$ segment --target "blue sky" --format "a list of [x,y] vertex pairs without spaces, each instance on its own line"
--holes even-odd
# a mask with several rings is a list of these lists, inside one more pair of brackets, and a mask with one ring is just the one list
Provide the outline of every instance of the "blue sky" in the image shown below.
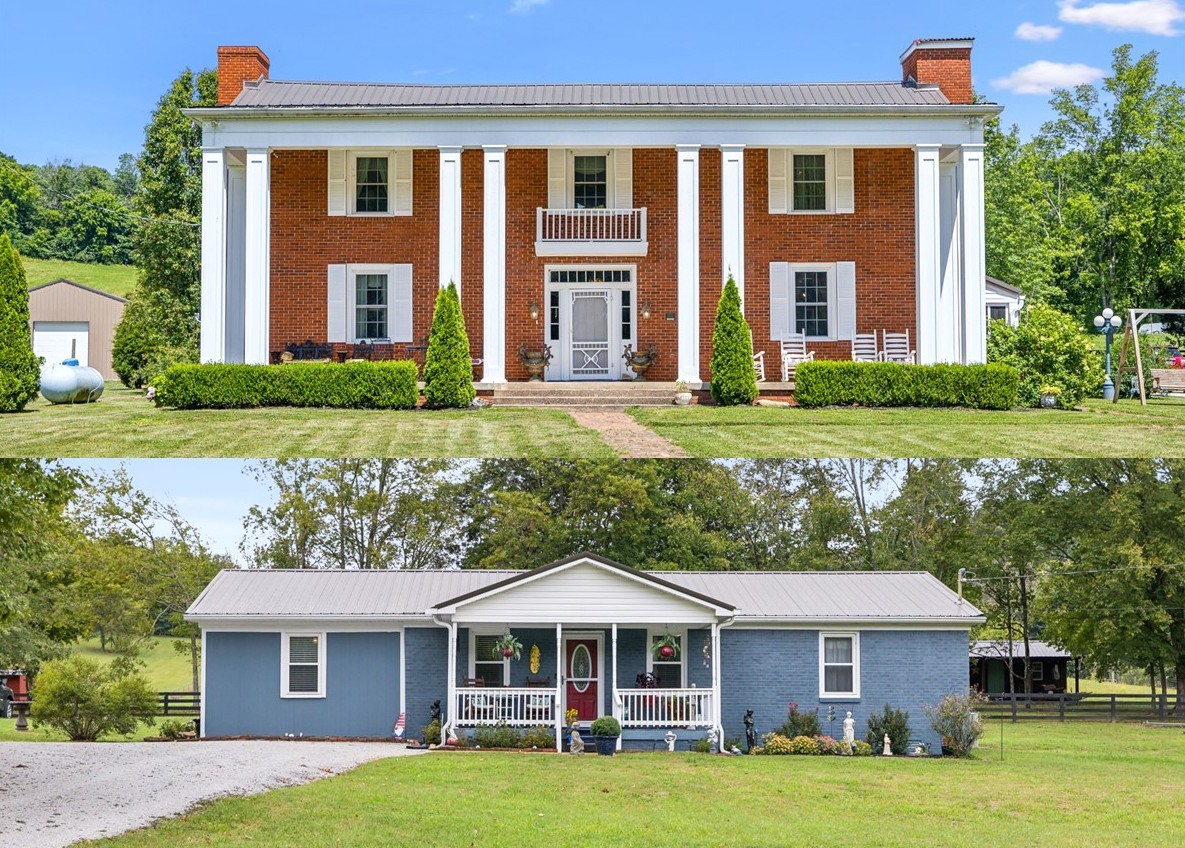
[[138,0],[105,3],[58,0],[5,4],[5,47],[0,53],[0,151],[34,164],[63,158],[114,167],[121,152],[137,152],[153,105],[181,69],[213,66],[219,44],[258,44],[269,54],[274,79],[447,83],[580,81],[706,82],[882,80],[898,78],[898,56],[914,38],[974,36],[973,73],[976,90],[1007,107],[1003,118],[1031,135],[1047,117],[1049,88],[1096,80],[1109,67],[1112,48],[1130,41],[1138,53],[1160,50],[1163,80],[1185,81],[1185,0],[998,0],[992,3],[922,0],[904,4],[873,0],[813,5],[773,0],[444,0],[381,3],[213,0],[191,5]]

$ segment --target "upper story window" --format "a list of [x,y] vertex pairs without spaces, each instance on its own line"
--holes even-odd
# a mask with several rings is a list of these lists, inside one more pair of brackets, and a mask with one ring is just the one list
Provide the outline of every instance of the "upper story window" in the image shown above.
[[389,188],[389,158],[385,157],[359,156],[355,158],[356,166],[355,193],[354,197],[355,205],[354,211],[361,213],[384,213],[388,212]]
[[328,214],[348,216],[399,216],[412,214],[412,167],[413,151],[409,149],[379,150],[357,150],[329,149],[328,154],[327,173]]
[[573,191],[574,209],[603,209],[607,207],[608,191],[608,176],[607,155],[575,155],[573,165]]
[[854,212],[854,154],[852,148],[769,148],[768,153],[769,214],[817,214]]
[[822,154],[794,154],[792,170],[793,188],[793,210],[798,211],[827,211],[827,156]]
[[574,149],[570,148],[549,148],[547,166],[548,209],[553,210],[625,210],[633,208],[633,152],[631,148]]

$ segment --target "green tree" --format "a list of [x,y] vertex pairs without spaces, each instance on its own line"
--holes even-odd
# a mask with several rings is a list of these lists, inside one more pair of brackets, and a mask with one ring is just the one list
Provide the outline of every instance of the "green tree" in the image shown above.
[[458,294],[454,282],[438,292],[425,360],[424,373],[424,395],[428,408],[464,408],[470,405],[475,395],[472,379],[472,367],[469,344]]
[[1057,386],[1061,392],[1057,399],[1060,406],[1075,407],[1086,397],[1096,395],[1102,387],[1103,374],[1101,357],[1087,333],[1073,317],[1042,303],[1027,305],[1022,313],[1019,325],[1015,328],[1002,321],[993,322],[987,339],[988,361],[1012,365],[1020,371],[1019,401],[1022,406],[1037,407],[1044,386]]
[[156,711],[157,697],[145,679],[127,659],[119,658],[110,663],[103,663],[78,655],[46,662],[36,680],[34,701],[31,714],[39,722],[64,731],[72,741],[96,741],[101,735],[109,733],[130,734],[142,723],[151,721]]
[[713,345],[711,361],[711,391],[716,403],[723,405],[751,404],[758,394],[753,358],[751,331],[742,313],[739,292],[731,274],[724,287],[718,304],[713,333]]
[[21,411],[29,401],[36,396],[39,386],[39,360],[33,353],[29,327],[28,291],[23,266],[7,235],[0,233],[0,412]]

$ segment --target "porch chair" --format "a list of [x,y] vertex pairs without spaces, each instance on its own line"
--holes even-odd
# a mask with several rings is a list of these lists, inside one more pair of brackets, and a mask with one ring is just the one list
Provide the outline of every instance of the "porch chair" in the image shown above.
[[756,351],[752,330],[750,330],[750,343],[751,351],[754,351],[753,356],[753,363],[757,382],[763,382],[766,380],[765,373],[764,350]]
[[910,347],[909,330],[902,333],[891,333],[882,329],[883,346],[880,356],[882,361],[891,362],[907,363],[911,364],[916,363],[916,351]]
[[801,333],[793,333],[781,341],[781,359],[782,381],[787,382],[791,380],[798,365],[804,362],[814,361],[815,351],[807,351],[805,335]]
[[851,342],[851,359],[855,362],[875,362],[880,360],[880,353],[877,341],[877,333],[873,332],[864,334],[856,333]]
[[484,677],[462,677],[462,685],[466,687],[484,687],[485,685]]

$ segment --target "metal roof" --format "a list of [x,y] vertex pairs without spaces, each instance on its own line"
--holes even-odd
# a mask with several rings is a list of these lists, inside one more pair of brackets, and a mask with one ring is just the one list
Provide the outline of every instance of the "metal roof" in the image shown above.
[[459,109],[485,107],[661,107],[684,106],[717,107],[902,106],[946,106],[951,104],[936,86],[914,86],[896,82],[765,84],[585,84],[426,85],[261,80],[247,83],[228,108],[397,108],[434,107]]
[[[1009,653],[1007,640],[976,640],[971,643],[970,658],[987,658],[1006,659]],[[1053,659],[1072,658],[1072,653],[1039,640],[1029,640],[1029,656],[1033,659]],[[1015,660],[1025,656],[1024,640],[1012,640],[1012,655]]]
[[[196,618],[337,617],[424,617],[440,603],[526,573],[521,571],[457,570],[439,571],[353,571],[225,570],[219,573],[188,610],[187,616]],[[737,619],[834,620],[953,619],[975,624],[983,614],[926,572],[657,572],[645,573],[688,590],[735,605]]]

